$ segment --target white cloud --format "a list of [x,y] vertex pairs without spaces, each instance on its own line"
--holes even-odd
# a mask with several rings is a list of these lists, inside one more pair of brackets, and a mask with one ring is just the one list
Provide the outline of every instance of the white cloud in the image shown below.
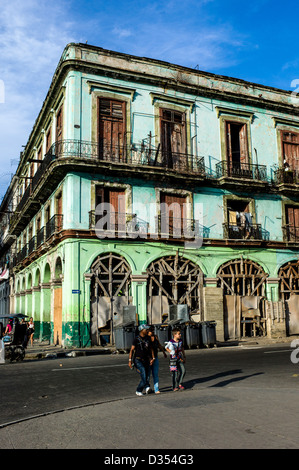
[[[44,0],[11,0],[1,5],[0,44],[0,80],[4,82],[5,92],[4,103],[0,103],[0,166],[9,172],[13,171],[10,160],[18,158],[20,152],[26,143],[47,92],[51,79],[66,43],[70,42],[70,32],[71,24],[63,20],[65,4],[48,2]],[[0,194],[3,194],[2,181],[0,181]]]
[[111,32],[120,38],[128,37],[132,35],[132,33],[129,29],[117,27],[115,27]]

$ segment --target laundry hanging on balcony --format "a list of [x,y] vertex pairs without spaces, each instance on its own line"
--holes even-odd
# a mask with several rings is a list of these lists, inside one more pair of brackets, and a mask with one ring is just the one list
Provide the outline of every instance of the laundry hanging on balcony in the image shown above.
[[5,280],[7,280],[9,277],[9,270],[6,265],[5,267],[1,269],[0,276],[0,281]]

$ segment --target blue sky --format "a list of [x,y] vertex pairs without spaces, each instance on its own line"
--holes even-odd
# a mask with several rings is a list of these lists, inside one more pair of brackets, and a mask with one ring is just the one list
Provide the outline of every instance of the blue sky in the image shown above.
[[298,19],[299,3],[295,1],[252,0],[248,3],[237,0],[169,0],[162,1],[122,0],[51,0],[0,0],[0,199],[4,194],[12,174],[15,170],[22,146],[26,143],[42,104],[64,47],[68,42],[80,42],[135,55],[163,60],[185,66],[293,91],[292,82],[299,79]]

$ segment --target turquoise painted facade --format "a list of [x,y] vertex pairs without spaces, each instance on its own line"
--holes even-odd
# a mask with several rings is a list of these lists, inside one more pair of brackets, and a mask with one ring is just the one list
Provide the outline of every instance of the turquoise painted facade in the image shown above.
[[[286,184],[277,180],[277,170],[282,169],[284,161],[281,139],[282,133],[299,133],[299,116],[290,92],[185,68],[163,62],[135,57],[81,44],[69,44],[64,50],[48,93],[24,151],[16,176],[4,200],[14,209],[8,228],[10,236],[2,251],[3,258],[10,252],[10,290],[11,310],[34,316],[37,338],[72,347],[92,344],[92,298],[95,294],[93,263],[100,257],[112,253],[126,261],[130,271],[128,288],[131,304],[135,305],[140,321],[149,321],[150,271],[155,261],[169,257],[189,260],[198,267],[198,275],[202,275],[196,300],[199,307],[192,312],[203,320],[217,320],[218,339],[230,339],[225,331],[227,319],[223,301],[225,289],[219,274],[223,265],[234,260],[248,260],[259,266],[265,274],[260,293],[264,302],[278,302],[282,299],[280,269],[289,262],[298,262],[299,248],[299,230],[290,238],[283,229],[289,226],[289,207],[299,211],[299,180]],[[119,236],[99,239],[95,232],[95,222],[92,218],[100,189],[104,195],[118,190],[124,194],[126,214],[136,214],[138,221],[147,225],[146,237]],[[186,238],[162,237],[157,226],[161,203],[165,194],[182,199],[189,205],[188,219],[198,221],[203,242],[200,247],[185,246]],[[108,126],[98,107],[119,105],[113,120],[117,123],[120,142],[109,142],[115,150],[98,157],[102,127],[108,133]],[[232,237],[229,214],[238,212],[243,203],[252,214],[253,224],[258,227],[258,235]],[[172,116],[169,146],[176,145],[175,157],[185,162],[182,167],[165,164],[166,129],[170,121],[161,117],[164,109]],[[264,334],[287,334],[286,321],[280,322],[264,310],[265,326]],[[239,158],[236,173],[224,171],[230,159],[228,147],[236,145],[233,130],[238,129]],[[211,301],[212,296],[220,301],[216,310]],[[231,292],[227,294],[245,296],[248,292]],[[41,237],[40,229],[47,226],[49,231]],[[197,166],[201,157],[204,167]],[[241,232],[237,226],[234,234]]]

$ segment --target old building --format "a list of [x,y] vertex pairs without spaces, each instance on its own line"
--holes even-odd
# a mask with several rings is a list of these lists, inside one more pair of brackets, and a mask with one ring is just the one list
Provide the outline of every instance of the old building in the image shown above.
[[9,259],[10,310],[34,316],[37,338],[68,346],[100,344],[102,336],[108,337],[121,320],[122,306],[136,305],[139,318],[157,324],[167,317],[170,305],[187,304],[194,320],[217,320],[217,340],[227,340],[257,334],[274,337],[298,333],[299,253],[299,110],[290,92],[187,68],[152,59],[142,58],[81,44],[69,44],[65,48],[11,184],[1,207],[2,221],[9,201],[11,212],[2,225],[2,243],[0,257],[4,263]]

